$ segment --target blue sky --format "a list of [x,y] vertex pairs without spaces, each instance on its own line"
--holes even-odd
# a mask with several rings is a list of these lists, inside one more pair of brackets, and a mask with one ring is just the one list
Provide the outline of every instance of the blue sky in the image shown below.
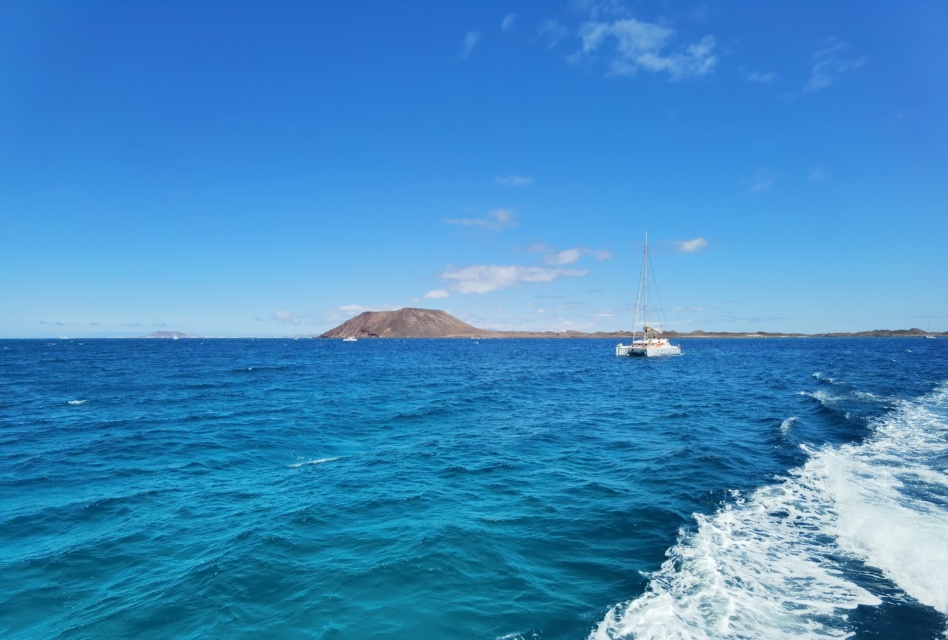
[[630,328],[645,228],[668,327],[682,331],[855,331],[879,328],[948,329],[948,58],[943,41],[948,8],[944,2],[738,2],[704,3],[586,2],[28,2],[0,3],[0,337],[133,336],[169,329],[211,336],[319,334],[360,312],[412,306],[443,309],[481,328],[604,331]]

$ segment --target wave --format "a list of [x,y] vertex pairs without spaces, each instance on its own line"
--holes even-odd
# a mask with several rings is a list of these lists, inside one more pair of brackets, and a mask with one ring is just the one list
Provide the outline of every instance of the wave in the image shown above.
[[614,606],[589,636],[593,640],[641,637],[684,638],[725,638],[850,637],[854,631],[846,613],[861,605],[877,606],[895,590],[948,616],[948,497],[948,476],[944,471],[948,449],[948,389],[948,385],[917,401],[904,401],[891,413],[874,421],[872,434],[863,442],[807,451],[810,460],[776,485],[764,487],[725,506],[711,516],[697,515],[697,530],[680,533],[678,543],[667,552],[669,559],[653,575],[646,591],[640,598]]
[[288,466],[291,468],[297,468],[301,467],[305,465],[312,465],[321,464],[338,460],[341,459],[338,457],[329,457],[331,458],[312,459],[307,461],[295,463]]
[[782,422],[779,428],[782,435],[786,435],[797,421],[799,417],[795,416],[792,416],[782,421]]
[[83,399],[80,400],[78,399],[74,400],[69,400],[68,403],[70,405],[80,405],[85,403],[89,400]]

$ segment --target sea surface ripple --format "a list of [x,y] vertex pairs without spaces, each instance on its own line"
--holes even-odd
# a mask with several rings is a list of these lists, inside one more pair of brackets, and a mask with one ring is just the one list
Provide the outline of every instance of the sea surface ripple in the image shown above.
[[474,340],[6,340],[0,345],[0,637],[9,638],[532,638],[944,638],[948,616],[948,339],[837,339],[683,340],[683,356],[665,359],[616,359],[612,340]]

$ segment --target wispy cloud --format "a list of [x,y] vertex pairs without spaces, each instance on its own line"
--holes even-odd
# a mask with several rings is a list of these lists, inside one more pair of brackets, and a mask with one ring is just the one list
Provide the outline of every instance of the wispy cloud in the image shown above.
[[311,318],[301,316],[291,311],[285,310],[278,310],[271,315],[268,319],[281,324],[286,324],[297,325],[302,324],[305,322],[311,322]]
[[511,175],[501,176],[495,178],[496,183],[502,186],[509,187],[519,187],[528,186],[533,183],[533,179],[534,178],[512,174]]
[[437,299],[442,298],[449,297],[449,292],[443,289],[429,291],[424,297],[426,299]]
[[530,247],[529,251],[533,253],[544,253],[544,263],[550,265],[561,265],[572,264],[578,261],[583,255],[591,255],[601,262],[612,258],[612,254],[607,250],[602,249],[595,250],[584,247],[577,247],[564,250],[558,252],[553,248],[547,245],[540,243]]
[[550,282],[561,277],[581,277],[587,274],[589,270],[583,270],[541,267],[528,267],[516,265],[476,265],[462,268],[447,267],[440,277],[452,283],[451,287],[462,294],[475,293],[484,293],[516,286],[522,283],[539,283]]
[[468,58],[481,40],[481,35],[479,31],[473,30],[468,32],[465,36],[462,47],[462,58]]
[[760,84],[770,84],[776,81],[779,76],[774,72],[749,72],[746,79],[750,82]]
[[508,209],[497,209],[488,213],[486,217],[478,218],[470,218],[444,219],[443,223],[452,225],[481,227],[492,230],[501,230],[517,225],[512,211]]
[[843,74],[861,68],[866,61],[866,57],[852,57],[848,55],[849,46],[835,38],[829,40],[826,46],[813,54],[811,76],[805,87],[805,91],[814,92],[825,88],[831,85]]
[[599,261],[604,261],[608,260],[612,258],[612,253],[607,250],[599,249],[601,250],[590,250],[590,253]]
[[548,264],[555,265],[563,265],[572,264],[578,261],[582,255],[582,250],[575,248],[554,253],[547,256],[544,261]]
[[298,314],[292,311],[286,310],[278,310],[265,317],[256,317],[256,320],[263,322],[275,322],[279,324],[292,325],[313,324],[319,321],[313,314]]
[[504,17],[501,24],[501,28],[504,32],[508,32],[513,30],[515,26],[516,18],[515,14],[511,13]]
[[354,304],[350,304],[348,305],[343,305],[337,308],[342,312],[353,316],[363,312],[373,310],[371,307],[367,307],[362,305]]
[[675,81],[690,77],[706,75],[712,71],[718,60],[715,53],[716,39],[708,34],[696,42],[677,49],[671,47],[677,33],[672,28],[631,18],[610,21],[589,20],[580,27],[578,34],[582,42],[582,49],[573,59],[591,58],[598,52],[604,52],[608,61],[609,75],[630,76],[641,70],[658,73],[665,72]]
[[827,174],[823,169],[817,168],[812,171],[808,178],[809,180],[817,182],[822,182],[827,178]]
[[538,32],[541,38],[546,41],[548,49],[552,49],[569,35],[569,30],[563,25],[555,19],[549,19],[541,22],[538,28]]
[[702,237],[691,240],[683,241],[677,243],[677,251],[684,253],[693,253],[705,248],[707,245],[707,241]]
[[770,171],[762,170],[756,173],[753,177],[741,179],[745,185],[744,194],[749,195],[757,194],[766,192],[773,188],[775,184],[775,179],[773,175]]

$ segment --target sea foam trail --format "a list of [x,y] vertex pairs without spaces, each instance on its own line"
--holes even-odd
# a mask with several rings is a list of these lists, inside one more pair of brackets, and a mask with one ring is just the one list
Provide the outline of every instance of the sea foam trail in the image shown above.
[[590,639],[647,638],[727,638],[848,637],[853,633],[845,612],[861,605],[879,605],[882,599],[855,581],[848,569],[863,562],[879,570],[909,596],[948,616],[948,499],[948,475],[945,471],[948,440],[948,391],[947,385],[915,402],[905,402],[874,425],[874,433],[864,442],[810,452],[810,460],[778,485],[764,487],[709,516],[697,515],[697,531],[682,534],[641,598],[614,606],[591,634]]
[[830,530],[837,538],[841,548],[865,558],[867,563],[882,570],[885,575],[916,600],[948,615],[948,501],[948,385],[920,402],[906,402],[893,414],[878,425],[875,436],[863,444],[843,447],[838,451],[827,451],[815,459],[822,467],[821,472],[832,492],[838,515]]
[[338,460],[338,457],[333,457],[329,458],[313,459],[307,461],[295,463],[288,466],[292,468],[297,468],[301,467],[305,465],[312,465],[321,464]]

